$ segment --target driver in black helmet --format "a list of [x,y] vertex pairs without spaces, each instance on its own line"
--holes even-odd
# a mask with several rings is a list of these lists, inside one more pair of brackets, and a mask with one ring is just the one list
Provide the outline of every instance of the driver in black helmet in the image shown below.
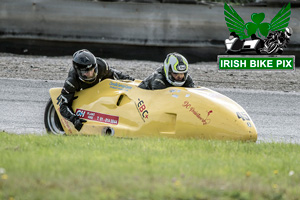
[[63,117],[72,122],[77,130],[80,131],[83,125],[86,120],[82,119],[75,115],[72,109],[72,103],[74,98],[75,92],[92,87],[101,81],[108,78],[113,79],[123,79],[134,80],[133,78],[127,75],[122,74],[121,72],[109,67],[105,60],[94,56],[89,50],[84,49],[78,51],[73,54],[73,65],[70,70],[67,78],[61,91],[62,103],[60,107],[60,112]]
[[164,89],[168,87],[187,87],[191,88],[195,87],[194,83],[191,77],[188,73],[188,62],[185,57],[178,53],[171,53],[167,55],[167,56],[162,67],[159,67],[155,72],[140,83],[139,87],[143,89],[153,90],[160,89]]

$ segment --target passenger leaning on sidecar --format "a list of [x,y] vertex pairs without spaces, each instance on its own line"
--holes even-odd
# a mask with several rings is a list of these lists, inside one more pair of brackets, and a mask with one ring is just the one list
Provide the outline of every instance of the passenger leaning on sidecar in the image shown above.
[[101,81],[108,78],[115,79],[124,79],[135,80],[128,75],[121,74],[121,72],[109,67],[105,60],[94,56],[89,50],[84,49],[78,51],[73,54],[73,65],[70,70],[64,84],[62,91],[61,90],[62,103],[60,107],[60,112],[63,117],[72,122],[77,130],[80,131],[83,125],[83,123],[87,121],[76,116],[72,108],[72,103],[74,99],[75,92],[92,87]]
[[142,81],[138,87],[139,87],[143,89],[153,90],[160,89],[164,89],[168,87],[187,87],[191,88],[195,87],[194,83],[191,77],[188,73],[188,62],[185,57],[178,53],[171,53],[167,55],[167,56],[162,67],[160,67],[151,75]]

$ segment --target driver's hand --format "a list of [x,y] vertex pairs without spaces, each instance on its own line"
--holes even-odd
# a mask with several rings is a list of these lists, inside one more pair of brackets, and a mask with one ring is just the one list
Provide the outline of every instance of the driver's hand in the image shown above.
[[82,123],[88,122],[86,120],[82,119],[80,119],[77,115],[73,122],[75,128],[76,128],[79,132],[84,124]]

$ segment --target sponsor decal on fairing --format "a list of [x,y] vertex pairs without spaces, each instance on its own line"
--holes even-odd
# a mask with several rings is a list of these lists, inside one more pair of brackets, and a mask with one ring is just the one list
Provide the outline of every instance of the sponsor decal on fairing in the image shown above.
[[143,100],[139,99],[138,98],[138,103],[135,103],[137,110],[140,115],[141,119],[145,122],[145,120],[147,120],[149,116],[149,111],[147,109],[145,104]]
[[110,124],[117,125],[119,121],[119,116],[110,115],[96,112],[80,109],[76,109],[76,115],[83,119],[85,119],[100,122]]
[[205,118],[201,116],[201,114],[197,111],[195,107],[193,107],[191,103],[188,101],[183,101],[185,102],[181,105],[185,108],[201,121],[203,124],[204,125],[209,124],[211,120],[212,119],[207,118],[214,112],[211,110],[207,112],[207,116]]
[[114,82],[112,81],[109,83],[110,87],[110,88],[114,89],[127,91],[132,89],[132,87],[125,84]]

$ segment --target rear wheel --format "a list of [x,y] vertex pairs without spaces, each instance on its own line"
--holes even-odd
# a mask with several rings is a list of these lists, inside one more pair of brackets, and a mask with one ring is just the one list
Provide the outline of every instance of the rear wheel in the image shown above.
[[58,116],[55,109],[52,101],[51,99],[51,97],[47,103],[44,114],[44,122],[47,133],[57,135],[65,135],[65,133],[62,126]]

